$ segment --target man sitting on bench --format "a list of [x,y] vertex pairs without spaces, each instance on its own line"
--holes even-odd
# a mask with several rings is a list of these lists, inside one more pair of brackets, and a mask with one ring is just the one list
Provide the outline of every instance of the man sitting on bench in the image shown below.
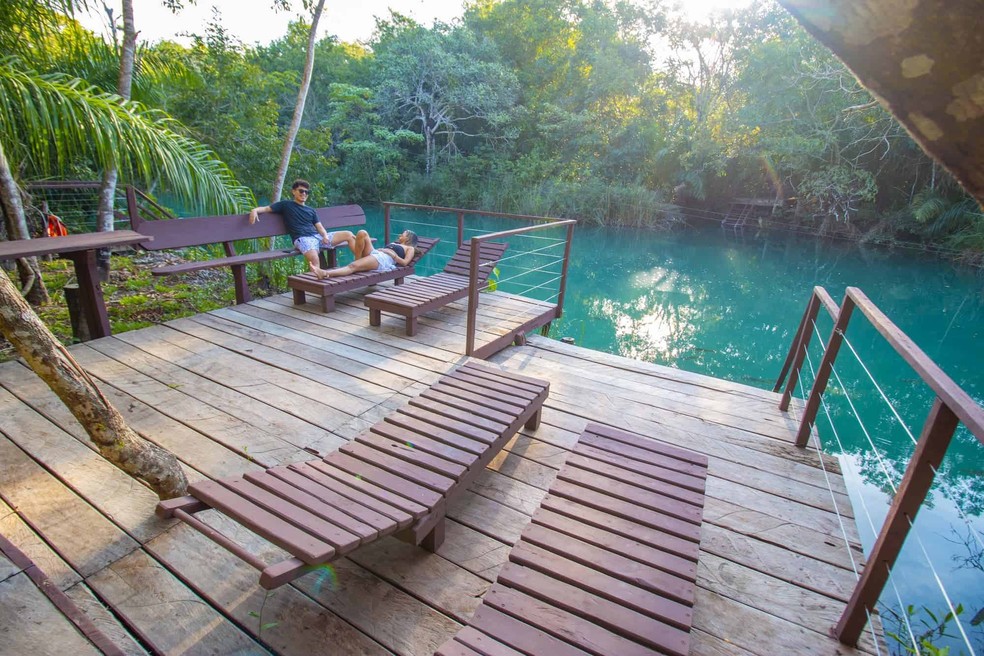
[[268,206],[256,207],[250,211],[249,220],[250,225],[260,220],[259,214],[271,212],[281,215],[294,245],[304,256],[310,267],[318,268],[319,263],[319,250],[322,245],[331,248],[346,242],[351,251],[355,252],[355,235],[349,231],[337,231],[329,234],[319,221],[316,211],[305,205],[310,193],[310,185],[307,180],[297,179],[292,184],[291,189],[293,200],[275,202]]

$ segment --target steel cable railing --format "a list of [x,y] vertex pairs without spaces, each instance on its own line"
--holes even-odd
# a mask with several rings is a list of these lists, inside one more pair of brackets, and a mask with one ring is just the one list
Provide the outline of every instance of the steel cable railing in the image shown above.
[[[822,453],[822,443],[813,427],[817,412],[822,408],[842,454],[846,452],[825,395],[828,386],[839,391],[857,422],[880,472],[894,493],[892,505],[879,530],[863,497],[859,495],[866,520],[877,537],[866,567],[835,630],[837,637],[847,644],[855,644],[863,627],[871,625],[871,614],[886,584],[892,587],[901,608],[906,609],[894,580],[893,567],[907,535],[911,532],[949,611],[941,626],[952,620],[970,654],[974,652],[959,612],[947,590],[938,564],[933,561],[920,530],[915,525],[915,517],[927,495],[958,424],[965,424],[980,442],[984,442],[984,410],[958,387],[857,289],[848,287],[843,303],[838,307],[820,287],[814,289],[776,387],[777,392],[789,374],[781,407],[785,410],[794,387],[798,382],[801,392],[804,386],[798,375],[805,361],[814,379],[810,395],[804,396],[805,410],[797,440],[798,446],[805,446],[812,432],[816,448]],[[846,337],[847,322],[856,306],[885,339],[937,394],[919,438],[915,437],[856,348]],[[841,344],[846,345],[878,394],[916,448],[903,475],[893,473],[861,415],[848,387],[833,364]],[[835,322],[829,338],[824,342],[815,320],[820,306],[826,307]],[[916,653],[923,653],[907,612],[896,613],[901,620]],[[809,354],[811,336],[817,334],[823,355],[817,368]],[[954,503],[975,541],[981,543],[981,537],[959,505]],[[854,466],[850,459],[842,459],[849,466]]]
[[[442,223],[439,219],[400,221],[401,225],[426,227],[431,230],[444,232],[457,229],[454,248],[469,242],[472,251],[466,333],[466,354],[476,357],[486,357],[499,350],[511,341],[523,343],[527,333],[538,328],[548,330],[551,322],[562,315],[573,229],[577,221],[531,216],[383,202],[384,212],[385,238],[389,239],[392,208],[437,214],[450,214],[456,217],[456,226]],[[488,287],[530,300],[523,305],[505,303],[483,317],[482,333],[497,335],[492,341],[479,346],[475,344],[480,290],[476,286],[478,262],[475,258],[479,244],[488,240],[503,241],[510,243],[510,252],[498,260]],[[465,218],[477,215],[494,219],[507,219],[528,224],[521,228],[495,231],[486,227],[465,226]],[[541,234],[550,229],[564,229],[564,238]],[[562,255],[550,255],[563,246]],[[531,295],[541,289],[552,293]],[[518,245],[529,244],[529,248]]]

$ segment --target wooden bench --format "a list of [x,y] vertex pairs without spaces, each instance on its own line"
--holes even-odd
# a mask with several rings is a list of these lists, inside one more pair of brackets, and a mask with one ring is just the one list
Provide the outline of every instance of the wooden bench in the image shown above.
[[[138,244],[146,250],[178,249],[222,243],[226,257],[158,267],[151,271],[152,275],[165,276],[227,266],[232,269],[237,305],[252,300],[247,284],[245,269],[247,265],[301,255],[295,248],[270,250],[245,254],[236,254],[234,241],[278,236],[288,234],[283,219],[279,214],[271,213],[261,214],[259,222],[249,225],[248,214],[159,220],[144,220],[134,208],[135,204],[131,207],[131,222],[135,231],[153,239]],[[365,213],[359,205],[344,205],[316,209],[320,221],[327,231],[356,228],[366,223]],[[323,250],[322,266],[331,268],[337,264],[335,253],[337,247]]]
[[[382,312],[404,316],[406,334],[411,337],[417,333],[417,317],[468,296],[470,283],[471,245],[465,244],[459,247],[442,272],[415,280],[411,283],[398,288],[392,287],[374,292],[364,297],[364,303],[369,309],[370,326],[380,326]],[[504,243],[487,241],[480,243],[477,283],[480,289],[484,288],[494,268],[508,246]]]
[[288,285],[293,291],[293,301],[297,306],[306,303],[306,294],[312,294],[320,297],[323,312],[332,312],[335,307],[335,295],[392,280],[398,285],[403,284],[405,276],[414,275],[417,262],[441,240],[420,237],[414,249],[414,258],[405,266],[397,266],[393,271],[368,271],[320,280],[310,272],[288,277]]
[[635,656],[663,654],[688,656],[707,462],[704,456],[606,426],[589,424],[548,492],[468,626],[438,649],[437,656],[518,655],[562,656],[576,654]]
[[[261,571],[260,584],[268,589],[284,584],[377,538],[392,534],[434,551],[443,541],[447,503],[465,490],[523,424],[534,430],[539,424],[541,409],[549,390],[549,383],[469,362],[447,375],[402,408],[324,459],[292,464],[222,480],[197,482],[190,486],[188,496],[159,503],[156,513],[163,518],[180,518]],[[193,515],[209,507],[218,510],[289,553],[293,556],[270,566]]]

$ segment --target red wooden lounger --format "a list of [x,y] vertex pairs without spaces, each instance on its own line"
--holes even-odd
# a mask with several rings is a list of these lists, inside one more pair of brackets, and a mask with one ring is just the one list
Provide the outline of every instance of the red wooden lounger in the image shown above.
[[[464,491],[522,425],[535,430],[550,386],[547,382],[468,362],[446,376],[402,408],[324,459],[271,468],[262,472],[190,485],[188,496],[159,503],[158,516],[180,518],[261,571],[260,584],[268,589],[284,584],[375,539],[401,531],[400,537],[434,551],[443,542],[445,510],[450,498]],[[289,559],[269,566],[193,515],[208,508],[216,509],[293,555]]]
[[[398,289],[392,287],[374,292],[364,297],[364,303],[369,308],[370,325],[379,326],[381,322],[381,311],[406,317],[406,335],[415,335],[417,330],[417,318],[421,315],[468,296],[471,246],[466,244],[460,246],[442,272],[434,275],[412,281]],[[492,271],[508,246],[504,243],[480,242],[477,286],[484,288]]]
[[351,275],[320,280],[313,274],[309,272],[297,275],[293,275],[288,278],[288,285],[293,291],[293,301],[295,305],[305,304],[307,294],[320,295],[323,312],[332,312],[335,307],[335,295],[387,281],[394,280],[396,285],[402,285],[405,277],[415,273],[415,266],[420,259],[441,240],[421,237],[414,249],[414,257],[409,264],[387,272],[375,271],[360,272]]
[[688,655],[707,462],[704,456],[602,425],[590,424],[560,472],[470,623],[436,652],[437,656],[514,655],[564,656],[578,654],[633,656],[664,654],[679,656]]

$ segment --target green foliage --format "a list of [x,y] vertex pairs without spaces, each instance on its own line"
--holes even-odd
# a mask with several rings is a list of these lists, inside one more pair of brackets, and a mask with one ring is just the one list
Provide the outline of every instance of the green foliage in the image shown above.
[[[287,175],[311,180],[317,205],[392,200],[570,217],[605,225],[668,226],[681,216],[668,201],[722,212],[735,196],[796,199],[795,222],[816,226],[811,217],[830,221],[881,244],[907,238],[967,251],[969,260],[984,259],[984,230],[979,212],[831,53],[813,39],[776,3],[760,3],[695,24],[657,3],[600,3],[583,0],[472,0],[460,22],[425,27],[398,13],[379,21],[369,44],[348,44],[329,37],[318,41],[310,93]],[[227,170],[264,201],[292,113],[305,56],[309,26],[303,20],[284,24],[281,37],[264,46],[244,46],[215,16],[188,47],[168,42],[139,47],[134,95],[144,106],[118,104],[117,114],[159,122],[178,138],[194,137],[229,166]],[[64,13],[77,3],[11,0],[0,7],[0,55],[19,55],[12,68],[35,80],[60,73],[58,94],[82,93],[109,111],[117,101],[98,91],[115,86],[116,46],[82,30]],[[2,105],[37,103],[39,113],[0,114],[13,133],[59,134],[59,139],[3,140],[24,175],[95,177],[102,166],[118,160],[161,198],[174,200],[166,174],[177,167],[142,143],[145,161],[110,155],[122,138],[68,129],[92,118],[71,100],[63,122],[55,121],[52,100],[5,71]],[[81,138],[105,153],[101,157],[81,148]],[[180,124],[153,111],[164,110]]]
[[7,158],[20,164],[26,176],[43,177],[74,170],[80,158],[84,158],[100,170],[114,166],[131,179],[144,181],[147,186],[163,180],[173,192],[190,201],[203,203],[205,209],[217,212],[235,211],[249,206],[253,195],[237,184],[232,173],[210,150],[180,133],[180,125],[164,113],[101,91],[81,80],[58,73],[40,74],[22,65],[17,58],[0,59],[0,136]]
[[[901,617],[897,611],[891,608],[886,615],[889,621],[899,628],[894,631],[886,631],[886,635],[893,640],[904,650],[902,653],[914,656],[950,656],[950,647],[938,647],[935,643],[943,638],[954,638],[959,636],[947,633],[948,628],[964,610],[962,604],[958,604],[954,611],[948,611],[941,617],[924,606],[919,610],[910,604],[905,608],[906,618]],[[907,631],[903,633],[907,624],[914,633],[910,636]],[[916,641],[914,646],[912,637]]]

